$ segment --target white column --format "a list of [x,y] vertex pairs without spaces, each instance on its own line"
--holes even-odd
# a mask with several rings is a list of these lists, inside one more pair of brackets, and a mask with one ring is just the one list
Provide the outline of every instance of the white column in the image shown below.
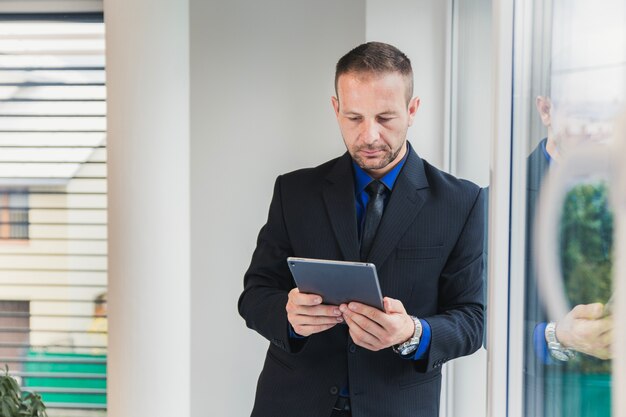
[[[511,115],[512,87],[513,9],[512,2],[505,0],[494,0],[492,12],[493,56],[492,64],[493,84],[492,90],[493,122],[489,133],[491,138],[490,161],[489,228],[488,232],[489,274],[487,332],[487,416],[492,417],[506,416],[509,411],[507,407],[508,367],[508,312],[508,306],[509,283],[507,278],[509,269],[509,233],[511,209],[509,202],[510,198],[511,144]],[[514,415],[521,413],[518,409]]]
[[188,416],[190,408],[190,216],[189,145],[189,20],[187,2],[159,0],[106,0],[105,8],[107,60],[109,217],[109,353],[108,386],[109,415],[113,417],[140,416]]

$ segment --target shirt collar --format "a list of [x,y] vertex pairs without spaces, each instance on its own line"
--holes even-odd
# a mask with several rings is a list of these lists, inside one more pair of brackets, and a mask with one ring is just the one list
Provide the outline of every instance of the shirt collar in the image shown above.
[[541,142],[541,148],[545,157],[547,160],[548,164],[551,164],[553,161],[552,157],[550,155],[547,150],[546,146],[547,144],[547,140],[545,140]]
[[[387,187],[388,190],[392,190],[399,174],[402,168],[405,163],[411,149],[409,144],[407,141],[407,150],[405,155],[401,161],[389,172],[379,180]],[[357,195],[362,192],[373,179],[360,167],[353,160],[352,163],[354,168],[355,190]]]

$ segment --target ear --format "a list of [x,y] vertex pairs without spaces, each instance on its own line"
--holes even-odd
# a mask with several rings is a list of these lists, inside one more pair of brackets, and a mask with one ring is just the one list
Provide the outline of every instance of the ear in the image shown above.
[[408,108],[408,112],[409,116],[408,124],[410,127],[413,123],[414,118],[416,114],[420,104],[420,100],[419,97],[415,97],[410,100]]
[[337,97],[333,96],[331,98],[332,106],[333,106],[336,117],[340,116],[339,115],[339,101]]
[[539,114],[542,122],[544,126],[549,127],[551,126],[551,101],[549,97],[545,96],[538,96],[536,99],[536,107]]

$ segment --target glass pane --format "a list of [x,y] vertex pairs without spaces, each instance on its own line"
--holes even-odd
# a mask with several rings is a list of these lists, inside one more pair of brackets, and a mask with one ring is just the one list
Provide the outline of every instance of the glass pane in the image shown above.
[[[526,219],[524,393],[524,416],[603,417],[611,415],[611,364],[610,353],[612,318],[608,305],[612,294],[614,223],[610,202],[611,177],[602,173],[589,177],[568,179],[569,186],[560,215],[558,260],[563,277],[546,277],[536,272],[538,259],[533,255],[537,244],[551,230],[533,228],[543,214],[537,209],[546,177],[553,171],[561,169],[570,158],[586,146],[603,150],[612,141],[616,119],[625,103],[626,83],[626,0],[608,0],[599,5],[591,1],[575,0],[532,0],[532,44],[528,55],[530,75],[517,68],[516,78],[530,81],[514,94],[522,98],[514,112],[527,112],[528,117],[515,117],[528,125],[523,129],[516,129],[515,141],[523,141],[529,145],[526,153],[512,156],[526,161]],[[569,312],[551,322],[545,310],[554,300],[554,294],[540,294],[541,280],[561,279],[566,295]],[[540,252],[541,257],[552,255]]]
[[107,412],[107,237],[106,118],[104,52],[104,26],[102,22],[80,23],[69,21],[11,21],[11,16],[2,16],[0,20],[0,291],[0,356],[24,391],[40,393],[51,417],[105,417]]

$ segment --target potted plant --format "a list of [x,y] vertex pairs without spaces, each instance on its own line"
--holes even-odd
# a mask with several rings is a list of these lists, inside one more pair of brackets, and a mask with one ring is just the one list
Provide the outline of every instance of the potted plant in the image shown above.
[[39,394],[28,392],[23,394],[17,382],[13,377],[9,375],[8,366],[6,366],[4,375],[0,376],[0,417],[47,417],[46,409]]

